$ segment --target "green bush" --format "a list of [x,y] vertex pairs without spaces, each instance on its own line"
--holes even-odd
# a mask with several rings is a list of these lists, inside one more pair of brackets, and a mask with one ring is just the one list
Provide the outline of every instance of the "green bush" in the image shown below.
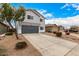
[[13,32],[7,32],[6,35],[13,35]]
[[59,37],[63,36],[62,35],[62,32],[56,32],[56,36]]
[[22,42],[20,42],[16,43],[15,49],[22,49],[26,47],[27,45],[28,44],[24,41]]

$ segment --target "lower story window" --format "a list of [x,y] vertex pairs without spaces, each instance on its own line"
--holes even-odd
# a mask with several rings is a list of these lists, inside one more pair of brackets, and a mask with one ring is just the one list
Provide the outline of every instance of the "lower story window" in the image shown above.
[[43,30],[43,27],[40,27],[40,30]]

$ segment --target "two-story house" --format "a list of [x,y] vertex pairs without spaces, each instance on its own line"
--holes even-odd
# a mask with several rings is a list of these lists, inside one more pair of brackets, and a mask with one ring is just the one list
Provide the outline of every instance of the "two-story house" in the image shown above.
[[26,13],[25,18],[23,22],[17,22],[16,25],[17,30],[18,34],[25,33],[34,33],[45,32],[45,17],[38,12],[38,11],[30,9],[26,10]]

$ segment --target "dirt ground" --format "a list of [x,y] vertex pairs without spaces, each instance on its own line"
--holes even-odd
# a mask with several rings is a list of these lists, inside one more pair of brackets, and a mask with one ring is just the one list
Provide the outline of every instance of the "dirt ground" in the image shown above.
[[[31,44],[27,41],[27,39],[24,38],[22,35],[19,35],[19,37],[20,39],[19,40],[16,39],[15,35],[12,35],[12,36],[6,36],[2,40],[0,40],[0,46],[2,46],[5,47],[7,49],[7,52],[6,53],[8,56],[41,56],[41,53],[34,46],[32,46],[32,44]],[[20,42],[20,41],[26,41],[28,46],[25,49],[17,50],[15,49],[15,45],[17,42]],[[29,38],[28,39],[29,39]]]
[[[66,40],[68,40],[74,42],[79,43],[79,37],[73,36],[71,35],[73,33],[70,33],[70,35],[68,35],[67,36],[64,32],[62,36],[63,37],[58,37]],[[46,32],[47,33],[42,33],[44,34],[52,36],[56,36],[55,37],[57,36],[55,34]]]

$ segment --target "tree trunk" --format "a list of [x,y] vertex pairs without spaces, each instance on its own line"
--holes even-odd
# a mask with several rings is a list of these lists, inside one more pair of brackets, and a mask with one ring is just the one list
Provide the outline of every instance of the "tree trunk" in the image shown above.
[[14,31],[14,29],[11,23],[9,22],[8,22],[11,27],[13,30],[17,39],[19,39],[16,29]]
[[16,29],[15,30],[15,34],[17,39],[19,39]]

